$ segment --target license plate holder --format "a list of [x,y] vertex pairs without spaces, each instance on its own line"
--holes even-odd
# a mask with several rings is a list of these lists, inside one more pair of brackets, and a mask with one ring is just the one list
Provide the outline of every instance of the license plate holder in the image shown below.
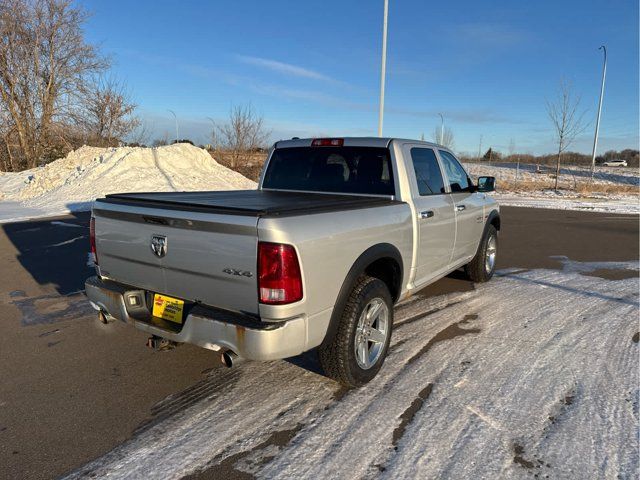
[[178,299],[166,295],[154,293],[152,313],[153,316],[164,320],[178,324],[183,324],[184,300]]

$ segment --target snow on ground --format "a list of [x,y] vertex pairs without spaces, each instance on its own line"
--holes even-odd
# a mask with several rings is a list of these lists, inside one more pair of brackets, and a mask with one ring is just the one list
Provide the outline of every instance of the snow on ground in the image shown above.
[[499,272],[490,283],[477,285],[476,290],[433,298],[414,297],[398,307],[389,357],[379,375],[362,389],[346,391],[324,377],[286,361],[246,363],[233,370],[215,369],[207,380],[169,398],[155,408],[156,419],[138,430],[129,441],[71,474],[69,478],[176,478],[208,468],[212,477],[232,469],[262,478],[530,478],[634,478],[638,470],[638,290],[638,262],[582,263],[562,259],[563,270],[508,270]]
[[500,205],[521,207],[587,211],[615,213],[640,214],[640,198],[635,196],[613,195],[598,195],[586,197],[579,196],[574,193],[560,190],[560,191],[547,190],[540,192],[515,193],[511,192],[497,192],[490,194]]
[[0,174],[0,222],[4,222],[90,209],[93,200],[106,194],[139,191],[233,190],[256,188],[254,182],[216,162],[206,151],[185,143],[155,148],[134,147],[102,148],[84,146],[47,165],[22,172]]

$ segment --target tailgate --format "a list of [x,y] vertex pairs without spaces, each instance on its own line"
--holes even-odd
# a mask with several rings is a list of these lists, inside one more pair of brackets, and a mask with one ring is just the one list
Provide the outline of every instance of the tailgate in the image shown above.
[[257,282],[256,274],[257,256],[257,216],[194,212],[109,204],[96,201],[94,208],[97,256],[101,274],[115,281],[151,291],[202,303],[220,308],[252,314],[258,314]]

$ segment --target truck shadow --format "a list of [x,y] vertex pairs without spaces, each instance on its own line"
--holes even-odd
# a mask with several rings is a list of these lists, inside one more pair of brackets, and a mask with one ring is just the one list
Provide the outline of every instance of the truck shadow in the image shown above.
[[418,295],[424,298],[434,297],[447,294],[459,292],[466,292],[475,290],[474,283],[466,278],[462,269],[460,269],[452,272],[446,276],[416,292],[415,295]]
[[[89,249],[89,212],[76,212],[64,216],[2,224],[0,227],[16,251],[15,258],[39,285],[51,285],[59,295],[66,295],[84,289],[84,282],[93,272],[93,268],[87,264]],[[5,269],[3,278],[7,285],[11,285],[11,269]]]
[[296,356],[285,359],[285,361],[291,364],[308,371],[322,376],[326,376],[320,365],[319,360],[318,352],[317,348],[315,348]]

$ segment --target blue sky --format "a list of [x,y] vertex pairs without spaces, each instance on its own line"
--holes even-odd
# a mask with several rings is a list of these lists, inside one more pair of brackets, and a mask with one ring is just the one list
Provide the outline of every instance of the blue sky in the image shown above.
[[[126,83],[153,138],[175,135],[170,108],[177,113],[181,136],[206,144],[211,123],[207,116],[221,122],[233,105],[249,103],[263,116],[274,140],[296,136],[347,135],[376,135],[377,124],[383,0],[263,1],[147,1],[93,0],[81,2],[92,14],[86,27],[87,37],[114,59],[114,75]],[[438,111],[454,133],[457,152],[477,152],[481,135],[484,150],[489,146],[506,151],[512,138],[518,151],[539,154],[553,151],[553,132],[545,110],[545,100],[553,98],[562,78],[573,85],[590,126],[570,149],[590,153],[600,84],[602,56],[597,47],[606,43],[609,56],[599,151],[639,147],[638,0],[501,2],[390,0],[386,99],[384,136],[430,139],[439,122]]]

